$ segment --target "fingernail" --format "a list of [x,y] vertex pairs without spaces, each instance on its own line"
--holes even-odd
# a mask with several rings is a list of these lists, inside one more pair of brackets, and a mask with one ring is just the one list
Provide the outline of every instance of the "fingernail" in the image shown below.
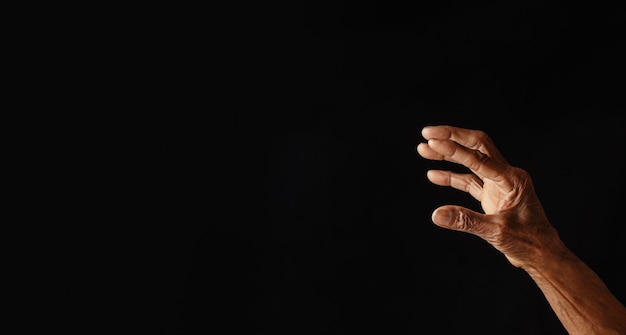
[[433,214],[432,219],[434,223],[440,226],[449,226],[451,221],[452,215],[451,211],[447,210],[436,210]]

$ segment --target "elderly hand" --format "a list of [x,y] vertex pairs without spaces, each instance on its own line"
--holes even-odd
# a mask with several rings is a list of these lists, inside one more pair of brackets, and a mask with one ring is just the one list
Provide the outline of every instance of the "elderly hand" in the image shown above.
[[484,213],[479,213],[460,206],[448,205],[437,208],[432,215],[433,222],[441,227],[475,234],[488,242],[507,257],[512,264],[525,270],[539,287],[567,331],[570,335],[597,334],[626,334],[626,307],[615,297],[597,274],[564,245],[553,226],[549,222],[537,197],[529,174],[522,169],[510,165],[499,152],[487,134],[481,131],[448,126],[428,126],[421,131],[427,142],[417,145],[417,151],[422,157],[433,160],[444,160],[468,167],[470,173],[459,173],[431,169],[427,174],[428,179],[436,185],[448,186],[467,192],[480,202]]
[[480,202],[484,213],[479,213],[460,206],[448,205],[439,207],[433,212],[432,219],[436,225],[446,228],[475,234],[488,242],[498,250],[502,252],[513,265],[522,268],[539,266],[545,253],[560,253],[564,247],[555,229],[551,226],[535,193],[531,178],[525,170],[510,165],[500,153],[488,135],[482,131],[442,125],[424,127],[421,134],[428,142],[417,145],[417,151],[422,157],[432,160],[443,160],[463,165],[468,168],[470,173],[465,174],[439,170],[428,170],[427,177],[432,183],[442,186],[449,186],[468,193]]

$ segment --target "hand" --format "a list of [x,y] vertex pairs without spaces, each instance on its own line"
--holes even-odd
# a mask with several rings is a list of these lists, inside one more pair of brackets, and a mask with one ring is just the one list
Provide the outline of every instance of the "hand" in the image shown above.
[[535,193],[531,178],[525,170],[510,165],[500,153],[488,135],[483,131],[467,129],[443,125],[423,127],[422,135],[428,142],[417,145],[417,151],[422,157],[432,160],[444,160],[463,165],[472,172],[465,174],[439,170],[428,170],[427,177],[432,183],[442,186],[449,186],[468,193],[480,202],[484,213],[479,213],[460,206],[448,205],[439,207],[433,212],[432,219],[436,225],[449,229],[467,232],[479,236],[505,255],[508,260],[515,266],[524,268],[540,266],[547,253],[560,253],[565,248],[556,231],[549,222],[538,198]]

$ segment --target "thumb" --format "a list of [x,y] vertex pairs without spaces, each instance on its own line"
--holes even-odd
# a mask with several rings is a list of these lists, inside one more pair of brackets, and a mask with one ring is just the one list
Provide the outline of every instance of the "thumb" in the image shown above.
[[483,236],[492,229],[493,225],[491,225],[488,215],[479,213],[460,206],[455,206],[449,205],[437,208],[432,215],[432,221],[438,226],[445,228],[469,233],[480,236]]

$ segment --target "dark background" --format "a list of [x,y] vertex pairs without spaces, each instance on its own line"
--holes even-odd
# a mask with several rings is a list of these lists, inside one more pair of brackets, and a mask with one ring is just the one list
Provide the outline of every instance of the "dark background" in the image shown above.
[[[33,168],[39,198],[60,200],[62,206],[35,207],[48,218],[34,226],[23,249],[32,261],[25,263],[20,279],[29,287],[18,309],[31,316],[31,327],[49,332],[164,334],[566,334],[533,281],[485,242],[471,235],[438,228],[430,220],[431,211],[442,204],[459,204],[479,211],[479,204],[466,193],[430,184],[425,177],[426,169],[458,167],[422,159],[415,151],[422,126],[441,123],[487,131],[510,163],[529,171],[548,215],[566,244],[599,274],[618,299],[626,303],[623,203],[625,143],[624,138],[624,4],[549,2],[498,3],[494,2],[307,1],[240,4],[199,13],[190,8],[170,12],[165,8],[128,12],[118,8],[99,25],[83,14],[77,25],[59,19],[42,28],[40,53],[30,55],[45,80],[31,82],[48,90],[45,103],[80,112],[70,115],[55,109],[29,121],[45,127],[51,119],[73,129],[36,144],[41,152],[52,153]],[[77,46],[80,52],[69,53],[64,45]]]
[[[224,36],[228,62],[208,62],[203,69],[225,71],[229,105],[225,110],[235,119],[216,141],[226,159],[205,151],[197,161],[199,170],[217,165],[219,172],[203,172],[202,192],[216,195],[224,216],[200,215],[197,224],[183,235],[185,249],[169,259],[178,265],[182,276],[173,286],[180,297],[176,326],[189,334],[211,332],[234,334],[422,334],[566,334],[532,280],[486,243],[473,236],[440,229],[431,223],[430,214],[436,206],[452,203],[478,209],[478,204],[467,194],[429,184],[425,178],[426,169],[448,165],[422,160],[415,152],[423,125],[446,124],[487,130],[510,163],[530,171],[547,212],[566,244],[596,271],[621,301],[626,301],[624,227],[620,212],[624,202],[624,58],[624,5],[523,2],[414,3],[391,1],[261,3],[224,14],[233,21],[215,32]],[[208,209],[217,202],[211,200],[190,204],[191,211]]]

